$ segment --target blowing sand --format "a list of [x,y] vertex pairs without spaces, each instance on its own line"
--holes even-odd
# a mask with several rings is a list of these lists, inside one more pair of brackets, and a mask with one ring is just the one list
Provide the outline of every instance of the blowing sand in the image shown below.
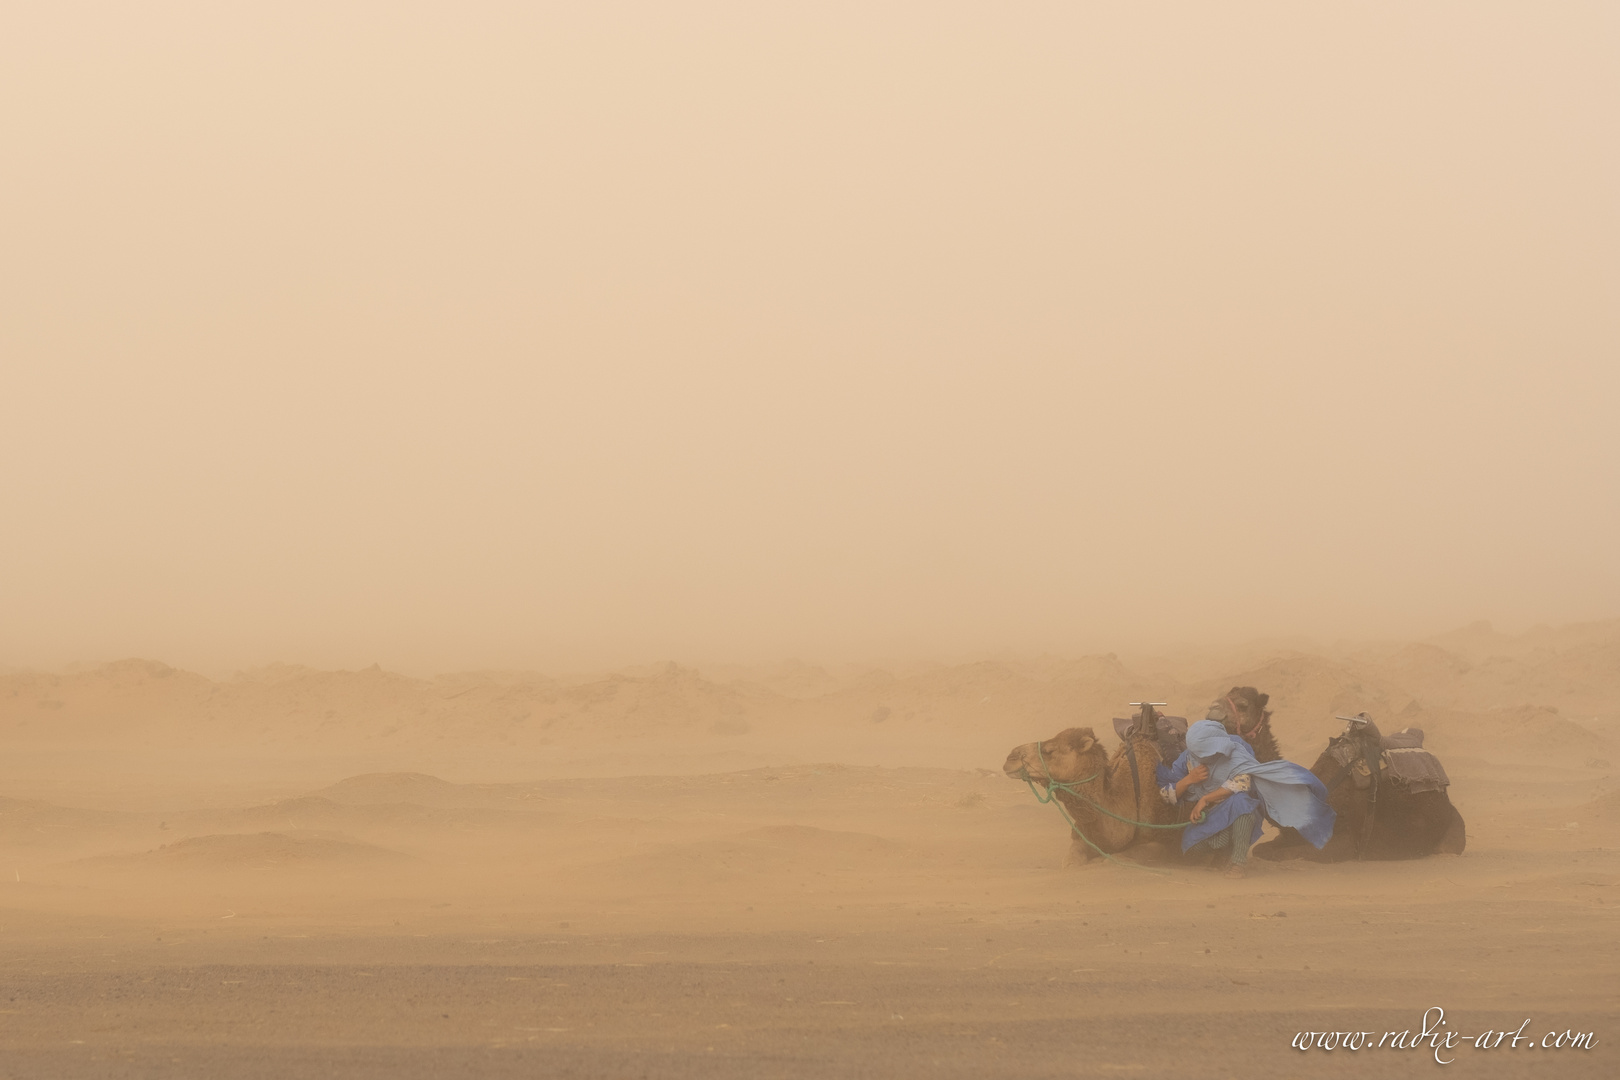
[[[979,664],[905,672],[787,667],[760,672],[668,668],[573,680],[487,672],[424,681],[386,673],[271,669],[217,682],[148,662],[0,678],[0,1077],[871,1076],[1388,1076],[1434,1071],[1433,1047],[1300,1052],[1289,1045],[1298,1032],[1416,1030],[1433,1006],[1456,1035],[1522,1027],[1536,1047],[1454,1045],[1445,1076],[1613,1076],[1620,1030],[1620,809],[1614,733],[1620,714],[1620,623],[1504,637],[1480,627],[1428,643],[1328,652],[1253,649],[1252,655]],[[1261,864],[1242,882],[1179,866],[1063,865],[1066,826],[997,768],[1009,747],[1077,722],[1104,732],[1125,701],[1149,692],[1196,716],[1213,693],[1237,683],[1267,689],[1285,754],[1308,764],[1334,729],[1333,712],[1368,708],[1387,728],[1421,725],[1445,763],[1470,836],[1465,855],[1380,864]],[[1545,1034],[1595,1032],[1592,1049],[1541,1047]]]

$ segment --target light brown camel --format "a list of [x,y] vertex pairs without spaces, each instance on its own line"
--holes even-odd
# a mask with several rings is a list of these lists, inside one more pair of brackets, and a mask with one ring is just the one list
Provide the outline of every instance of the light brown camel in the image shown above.
[[[1088,863],[1099,851],[1112,854],[1138,844],[1179,838],[1174,830],[1142,828],[1124,821],[1166,825],[1185,819],[1186,808],[1176,809],[1165,803],[1157,789],[1155,770],[1161,755],[1152,721],[1135,724],[1128,739],[1110,757],[1091,728],[1070,728],[1043,742],[1025,744],[1011,750],[1003,770],[1012,779],[1031,782],[1044,791],[1049,781],[1075,786],[1072,792],[1057,788],[1052,792],[1073,821],[1069,862]],[[1098,806],[1113,812],[1118,818],[1099,811]],[[1077,828],[1084,838],[1073,834]]]

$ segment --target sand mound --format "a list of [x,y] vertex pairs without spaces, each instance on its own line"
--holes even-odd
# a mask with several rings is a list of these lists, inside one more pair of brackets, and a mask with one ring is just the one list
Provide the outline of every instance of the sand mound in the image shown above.
[[1437,736],[1433,749],[1453,750],[1494,760],[1553,762],[1577,767],[1606,759],[1613,754],[1613,745],[1599,734],[1560,715],[1554,707],[1518,706],[1470,713],[1428,709],[1400,719],[1402,723],[1414,723]]
[[170,816],[170,822],[176,827],[187,830],[216,830],[222,832],[285,832],[293,830],[336,830],[352,824],[365,808],[342,804],[320,796],[305,796],[242,809],[196,811]]
[[1430,642],[1448,651],[1465,657],[1477,662],[1493,655],[1502,655],[1510,650],[1514,642],[1512,637],[1497,630],[1487,621],[1481,620],[1446,633],[1429,638]]
[[234,818],[241,829],[272,826],[285,822],[296,822],[298,828],[316,828],[333,825],[353,812],[350,807],[330,799],[317,796],[304,796],[215,815]]
[[36,800],[22,800],[0,797],[0,834],[13,834],[113,827],[124,822],[128,816],[115,812],[75,809]]
[[314,793],[315,797],[335,803],[362,805],[405,803],[431,807],[473,807],[485,805],[489,796],[480,786],[456,784],[430,775],[418,773],[372,773],[350,777]]
[[338,867],[403,861],[410,857],[398,852],[331,833],[292,831],[249,834],[217,834],[188,838],[141,854],[108,856],[79,860],[79,864],[135,868],[146,867],[181,867],[189,869],[239,869],[255,867],[316,866]]
[[775,693],[795,699],[814,699],[836,690],[840,683],[823,667],[807,664],[798,660],[788,660],[760,680],[766,688]]

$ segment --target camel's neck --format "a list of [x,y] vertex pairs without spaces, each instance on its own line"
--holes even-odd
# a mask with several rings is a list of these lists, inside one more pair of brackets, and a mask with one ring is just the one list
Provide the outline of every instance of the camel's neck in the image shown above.
[[1256,760],[1262,762],[1277,760],[1281,757],[1279,748],[1275,738],[1270,728],[1269,717],[1261,721],[1259,728],[1250,740]]
[[1128,845],[1134,836],[1135,827],[1098,810],[1098,806],[1126,818],[1133,817],[1134,801],[1129,775],[1116,774],[1116,764],[1124,755],[1114,761],[1098,762],[1097,771],[1103,773],[1093,781],[1076,787],[1077,795],[1062,791],[1056,793],[1084,836],[1106,853],[1116,852]]

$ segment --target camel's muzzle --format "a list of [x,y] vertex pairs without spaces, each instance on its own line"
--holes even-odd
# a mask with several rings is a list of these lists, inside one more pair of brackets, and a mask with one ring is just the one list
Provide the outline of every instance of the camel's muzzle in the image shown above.
[[1031,777],[1027,757],[1020,751],[1014,751],[1007,759],[1004,765],[1004,772],[1009,778],[1022,782],[1030,781]]

